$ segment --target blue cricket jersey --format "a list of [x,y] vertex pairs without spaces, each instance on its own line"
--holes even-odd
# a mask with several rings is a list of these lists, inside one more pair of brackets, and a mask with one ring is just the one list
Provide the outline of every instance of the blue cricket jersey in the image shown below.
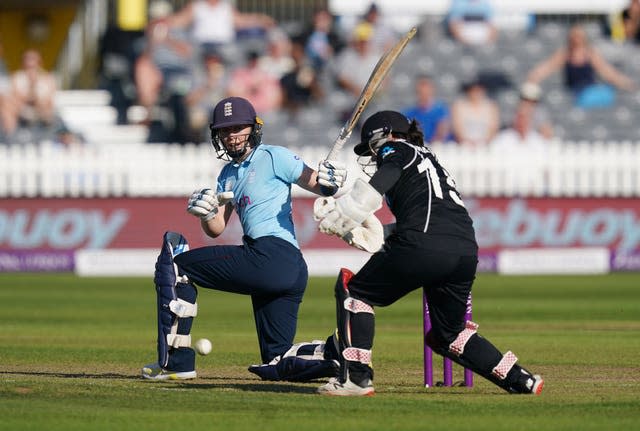
[[297,182],[303,170],[304,163],[299,157],[289,150],[283,147],[262,144],[257,146],[246,160],[240,163],[231,162],[224,166],[218,178],[217,187],[217,192],[228,191],[234,191],[234,206],[242,225],[244,234],[254,239],[265,236],[274,236],[285,240],[299,248],[295,235],[292,216],[291,195],[291,184]]

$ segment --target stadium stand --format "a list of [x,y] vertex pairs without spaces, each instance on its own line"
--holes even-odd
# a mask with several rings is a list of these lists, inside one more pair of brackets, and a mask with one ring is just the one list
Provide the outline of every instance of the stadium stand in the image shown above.
[[[117,124],[117,112],[111,105],[108,91],[63,89],[56,96],[56,107],[66,126],[83,137],[86,145],[63,151],[52,142],[42,142],[14,147],[0,144],[0,159],[7,168],[0,171],[0,197],[39,196],[180,196],[191,191],[194,184],[212,183],[219,167],[211,162],[213,152],[208,144],[192,143],[180,146],[164,143],[147,144],[148,128],[134,120],[141,117],[136,106],[129,108],[129,124]],[[574,108],[558,73],[542,83],[542,102],[553,119],[556,139],[549,144],[549,156],[539,160],[527,154],[512,156],[494,153],[487,149],[464,149],[452,143],[434,145],[468,196],[580,196],[586,193],[595,196],[640,196],[640,131],[636,126],[640,101],[640,93],[619,93],[614,109],[585,111]],[[510,116],[519,99],[517,89],[532,66],[550,54],[566,34],[568,20],[541,20],[532,32],[519,29],[502,29],[495,45],[469,48],[456,43],[447,36],[438,16],[429,16],[429,29],[421,28],[422,35],[411,42],[394,67],[387,86],[373,102],[369,112],[381,107],[403,109],[413,98],[413,77],[422,73],[433,76],[440,97],[451,103],[465,80],[482,74],[501,81],[491,94],[498,103],[504,123]],[[344,95],[336,88],[333,80],[327,77],[324,101],[302,109],[296,123],[290,122],[282,111],[265,115],[265,142],[282,144],[299,151],[306,161],[321,160],[341,126],[336,107],[345,105]],[[637,45],[615,43],[602,34],[599,25],[587,21],[587,30],[592,40],[609,61],[631,76],[640,76],[640,58]],[[352,156],[346,150],[342,156],[358,171]],[[255,48],[255,44],[240,43],[237,47]],[[282,23],[282,28],[294,28],[290,23]]]

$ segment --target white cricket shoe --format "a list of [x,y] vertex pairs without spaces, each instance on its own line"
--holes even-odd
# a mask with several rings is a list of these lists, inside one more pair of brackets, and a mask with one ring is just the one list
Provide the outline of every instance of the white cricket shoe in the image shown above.
[[193,379],[197,377],[196,371],[194,369],[193,371],[177,372],[163,369],[157,362],[155,363],[146,365],[142,369],[142,377],[145,379],[157,381],[170,380],[182,380]]
[[322,395],[337,396],[373,396],[375,393],[371,380],[367,380],[364,386],[357,385],[348,379],[345,383],[341,383],[337,378],[331,378],[328,383],[318,388],[317,392]]

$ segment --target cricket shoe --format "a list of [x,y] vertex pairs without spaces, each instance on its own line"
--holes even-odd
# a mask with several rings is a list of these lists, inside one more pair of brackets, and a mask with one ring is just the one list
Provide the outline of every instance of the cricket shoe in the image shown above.
[[544,379],[539,375],[537,374],[532,376],[532,378],[534,381],[531,388],[531,394],[538,395],[540,395],[542,392],[544,384]]
[[364,386],[361,386],[352,382],[351,380],[347,379],[347,381],[343,383],[336,378],[331,378],[328,383],[318,388],[317,392],[322,395],[337,396],[371,396],[375,394],[374,387],[373,389],[372,381],[368,379],[363,382]]
[[197,378],[197,374],[195,370],[191,371],[184,371],[180,372],[167,370],[163,368],[157,363],[145,365],[142,369],[142,376],[144,379],[157,381],[170,380],[185,380]]

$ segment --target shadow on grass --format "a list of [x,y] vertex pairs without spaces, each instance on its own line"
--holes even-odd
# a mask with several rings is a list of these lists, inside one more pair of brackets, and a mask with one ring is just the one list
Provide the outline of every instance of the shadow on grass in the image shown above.
[[135,375],[115,373],[82,373],[60,372],[34,371],[0,371],[0,375],[14,375],[37,376],[52,377],[74,379],[79,379],[83,378],[92,379],[112,379],[135,380],[139,380],[141,379],[139,375]]
[[[177,389],[181,390],[198,389],[257,392],[311,394],[315,393],[317,387],[324,382],[318,381],[311,382],[308,386],[289,382],[265,383],[258,381],[243,383],[238,383],[237,380],[243,380],[229,377],[209,377],[199,378],[195,381],[169,381],[155,382],[142,379],[139,375],[116,373],[93,373],[71,372],[36,371],[0,371],[0,375],[17,375],[55,378],[74,379],[98,379],[139,381],[139,382],[157,386],[160,389],[166,390]],[[204,380],[212,382],[200,383]]]
[[227,391],[265,392],[274,393],[286,393],[309,394],[315,394],[318,385],[300,386],[289,382],[269,383],[235,383],[230,382],[226,383],[184,383],[180,384],[181,389],[203,389]]

